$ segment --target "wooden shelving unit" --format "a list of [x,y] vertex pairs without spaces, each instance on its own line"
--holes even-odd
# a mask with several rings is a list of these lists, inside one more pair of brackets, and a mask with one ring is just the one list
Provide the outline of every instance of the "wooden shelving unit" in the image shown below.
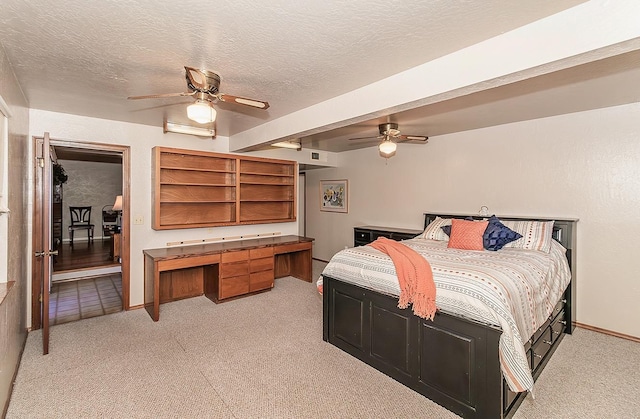
[[296,187],[297,163],[292,161],[270,159],[160,147],[155,147],[153,151],[154,175],[154,205],[153,228],[157,230],[205,227],[241,224],[269,223],[295,221],[296,217]]

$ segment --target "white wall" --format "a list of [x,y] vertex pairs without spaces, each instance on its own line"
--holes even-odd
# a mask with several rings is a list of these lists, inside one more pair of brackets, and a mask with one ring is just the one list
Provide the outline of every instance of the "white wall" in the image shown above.
[[[41,136],[48,131],[52,139],[80,142],[87,142],[126,145],[131,147],[131,165],[130,214],[131,220],[130,243],[131,271],[130,306],[137,306],[143,304],[144,283],[143,278],[143,249],[163,247],[169,242],[272,232],[279,232],[283,234],[297,234],[297,222],[194,229],[156,231],[151,228],[152,194],[151,156],[153,146],[163,146],[220,152],[228,152],[228,138],[218,137],[213,140],[177,134],[163,134],[162,128],[79,116],[32,109],[30,113],[30,135]],[[143,216],[144,225],[134,225],[132,221],[135,216]]]
[[3,48],[0,42],[0,99],[7,107],[2,111],[7,113],[7,154],[2,157],[8,165],[6,181],[8,204],[11,213],[0,216],[8,219],[6,225],[8,229],[7,235],[10,239],[10,244],[7,248],[6,280],[15,281],[12,288],[0,290],[0,308],[0,409],[4,408],[9,396],[12,383],[21,355],[26,334],[26,318],[29,277],[28,273],[31,263],[28,235],[28,226],[31,216],[27,209],[28,192],[24,186],[25,177],[33,161],[28,154],[28,135],[29,119],[28,102],[23,93]]
[[[578,218],[577,275],[578,280],[577,321],[617,332],[640,337],[640,291],[638,246],[636,241],[640,232],[640,103],[494,127],[431,138],[428,145],[399,145],[397,155],[387,161],[379,156],[375,147],[341,154],[341,168],[315,170],[307,172],[307,235],[315,238],[314,257],[327,260],[337,251],[353,243],[353,227],[364,224],[412,228],[422,228],[424,212],[477,212],[483,204],[498,215],[524,215]],[[349,179],[349,214],[319,212],[319,179]]]

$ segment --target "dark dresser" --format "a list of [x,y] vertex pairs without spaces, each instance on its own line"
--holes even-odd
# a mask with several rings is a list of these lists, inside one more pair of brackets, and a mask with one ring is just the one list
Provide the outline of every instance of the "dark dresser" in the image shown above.
[[354,228],[354,246],[358,246],[365,245],[374,241],[379,237],[385,237],[397,241],[409,239],[413,238],[423,232],[423,230],[406,229],[375,226],[362,226]]

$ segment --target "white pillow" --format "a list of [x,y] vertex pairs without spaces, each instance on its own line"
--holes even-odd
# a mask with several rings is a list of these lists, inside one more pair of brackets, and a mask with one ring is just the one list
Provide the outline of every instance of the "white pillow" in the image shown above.
[[425,239],[432,240],[445,241],[449,241],[449,236],[445,234],[441,227],[453,224],[452,223],[451,219],[444,219],[437,216],[425,229],[423,233],[418,237]]
[[535,221],[524,220],[520,221],[501,221],[505,226],[522,235],[523,237],[505,245],[504,248],[520,248],[532,250],[539,250],[549,254],[551,246],[554,221]]

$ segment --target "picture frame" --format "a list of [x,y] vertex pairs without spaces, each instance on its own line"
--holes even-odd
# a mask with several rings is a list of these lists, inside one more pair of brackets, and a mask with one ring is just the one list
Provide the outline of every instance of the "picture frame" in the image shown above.
[[320,210],[329,212],[348,213],[348,180],[344,179],[339,180],[320,180]]

